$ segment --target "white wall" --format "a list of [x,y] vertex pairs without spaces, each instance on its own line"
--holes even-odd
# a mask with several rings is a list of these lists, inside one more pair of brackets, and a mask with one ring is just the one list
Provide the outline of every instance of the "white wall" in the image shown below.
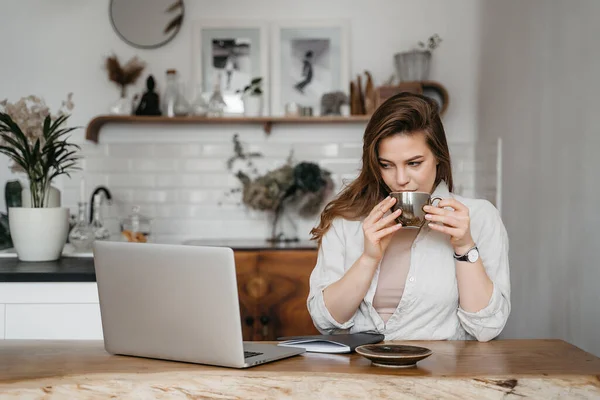
[[564,339],[600,356],[600,270],[598,266],[598,246],[600,242],[598,200],[600,194],[595,177],[600,169],[597,95],[600,88],[600,48],[597,44],[600,28],[596,20],[600,12],[600,2],[593,0],[561,1],[532,0],[527,2],[515,0],[501,2],[490,0],[484,3],[482,14],[482,39],[479,122],[479,133],[481,138],[501,136],[505,144],[503,215],[509,233],[513,309],[504,333],[506,337],[554,337]]
[[[0,63],[0,97],[15,100],[31,93],[43,96],[54,108],[72,90],[76,106],[70,123],[84,127],[95,115],[106,113],[107,107],[118,97],[118,90],[109,82],[103,69],[103,59],[114,51],[124,61],[136,54],[149,64],[146,73],[153,73],[161,86],[166,68],[177,68],[186,81],[192,79],[192,21],[199,19],[219,19],[242,18],[272,20],[345,18],[351,23],[351,71],[353,76],[366,70],[372,71],[377,84],[382,84],[393,72],[393,53],[410,48],[433,33],[439,33],[445,41],[434,55],[431,78],[442,82],[450,91],[451,103],[445,121],[450,141],[456,144],[457,173],[464,194],[472,193],[472,143],[475,137],[476,115],[476,78],[479,53],[479,2],[474,0],[421,2],[416,0],[322,1],[186,1],[186,17],[180,34],[167,46],[154,50],[141,50],[130,47],[119,39],[112,29],[108,15],[108,1],[38,0],[23,0],[4,3],[0,17],[0,34],[6,39],[3,44],[3,59]],[[344,176],[352,176],[357,168],[363,125],[330,128],[276,127],[271,138],[265,138],[260,127],[199,127],[131,129],[119,127],[107,127],[101,136],[101,146],[86,146],[84,167],[89,192],[95,184],[108,184],[118,201],[110,212],[112,217],[125,213],[132,202],[141,203],[147,213],[157,217],[157,230],[166,235],[180,233],[184,236],[213,237],[249,235],[263,238],[267,229],[264,216],[247,214],[240,208],[227,215],[232,224],[217,224],[224,212],[216,206],[215,196],[236,184],[222,164],[230,154],[230,140],[233,133],[240,132],[242,139],[270,156],[265,164],[273,165],[287,156],[289,148],[303,144],[299,154],[332,168],[338,181]],[[59,184],[63,192],[63,204],[75,208],[78,182],[65,182]],[[168,153],[154,152],[157,139],[174,145]],[[7,161],[3,155],[0,159],[0,183],[12,177],[4,167]],[[178,186],[170,179],[183,174],[192,180]],[[146,160],[158,154],[167,159],[149,166]],[[307,237],[312,220],[301,226],[302,234]],[[206,169],[193,160],[206,159]],[[145,80],[141,78],[136,90],[141,91]],[[117,228],[114,217],[110,224],[114,232]],[[83,140],[83,129],[76,135],[79,141]],[[129,152],[139,142],[147,144]],[[196,152],[187,151],[188,145],[195,146]],[[204,177],[218,173],[217,179]],[[0,209],[5,209],[2,195]],[[170,180],[168,188],[161,184]],[[259,228],[249,231],[248,225]]]

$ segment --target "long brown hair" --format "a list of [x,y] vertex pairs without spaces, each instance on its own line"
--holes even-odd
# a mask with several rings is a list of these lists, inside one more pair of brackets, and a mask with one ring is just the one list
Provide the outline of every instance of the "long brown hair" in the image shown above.
[[400,93],[386,100],[373,114],[365,130],[363,141],[362,167],[359,176],[339,193],[337,197],[328,204],[322,213],[319,225],[311,230],[312,240],[317,240],[320,245],[323,236],[329,229],[334,219],[339,216],[352,220],[357,220],[367,216],[375,205],[388,195],[390,190],[381,177],[378,153],[378,148],[382,139],[395,135],[410,135],[421,132],[425,132],[426,142],[438,162],[434,187],[444,180],[452,192],[453,186],[450,155],[444,129],[440,118],[437,104],[432,100],[424,96],[410,93]]

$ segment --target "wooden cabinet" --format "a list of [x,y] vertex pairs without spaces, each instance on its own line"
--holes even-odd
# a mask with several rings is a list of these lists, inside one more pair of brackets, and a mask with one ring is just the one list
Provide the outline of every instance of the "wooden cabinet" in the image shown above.
[[317,254],[316,250],[236,250],[235,254],[239,296],[243,335],[244,340],[272,340],[282,336],[308,335],[319,334],[312,322],[306,306],[306,302],[309,291],[309,277],[316,263]]

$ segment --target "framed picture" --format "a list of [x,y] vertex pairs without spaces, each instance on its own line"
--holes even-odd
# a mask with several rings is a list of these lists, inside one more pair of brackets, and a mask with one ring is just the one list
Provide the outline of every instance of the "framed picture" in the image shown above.
[[320,115],[320,102],[322,94],[337,91],[349,92],[349,24],[345,21],[316,21],[281,22],[273,24],[271,32],[272,37],[271,62],[271,111],[273,115],[284,115],[286,105],[294,103],[301,107],[311,107],[314,115]]
[[[243,106],[240,93],[235,93],[249,84],[254,77],[263,77],[263,92],[265,108],[269,105],[268,40],[268,25],[263,21],[240,20],[204,20],[194,22],[193,35],[193,65],[196,85],[201,88],[207,99],[214,90],[216,84],[220,83],[221,91],[226,104],[225,114],[243,114]],[[264,111],[268,114],[268,108]]]

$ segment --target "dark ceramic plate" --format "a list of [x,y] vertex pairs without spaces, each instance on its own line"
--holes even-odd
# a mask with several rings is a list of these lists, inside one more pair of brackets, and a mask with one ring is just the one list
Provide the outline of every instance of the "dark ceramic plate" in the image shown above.
[[418,361],[422,360],[428,357],[432,354],[431,350],[426,348],[406,345],[378,344],[370,344],[357,347],[355,351],[359,354],[372,361],[373,365],[384,367],[404,368],[409,367],[414,367]]

